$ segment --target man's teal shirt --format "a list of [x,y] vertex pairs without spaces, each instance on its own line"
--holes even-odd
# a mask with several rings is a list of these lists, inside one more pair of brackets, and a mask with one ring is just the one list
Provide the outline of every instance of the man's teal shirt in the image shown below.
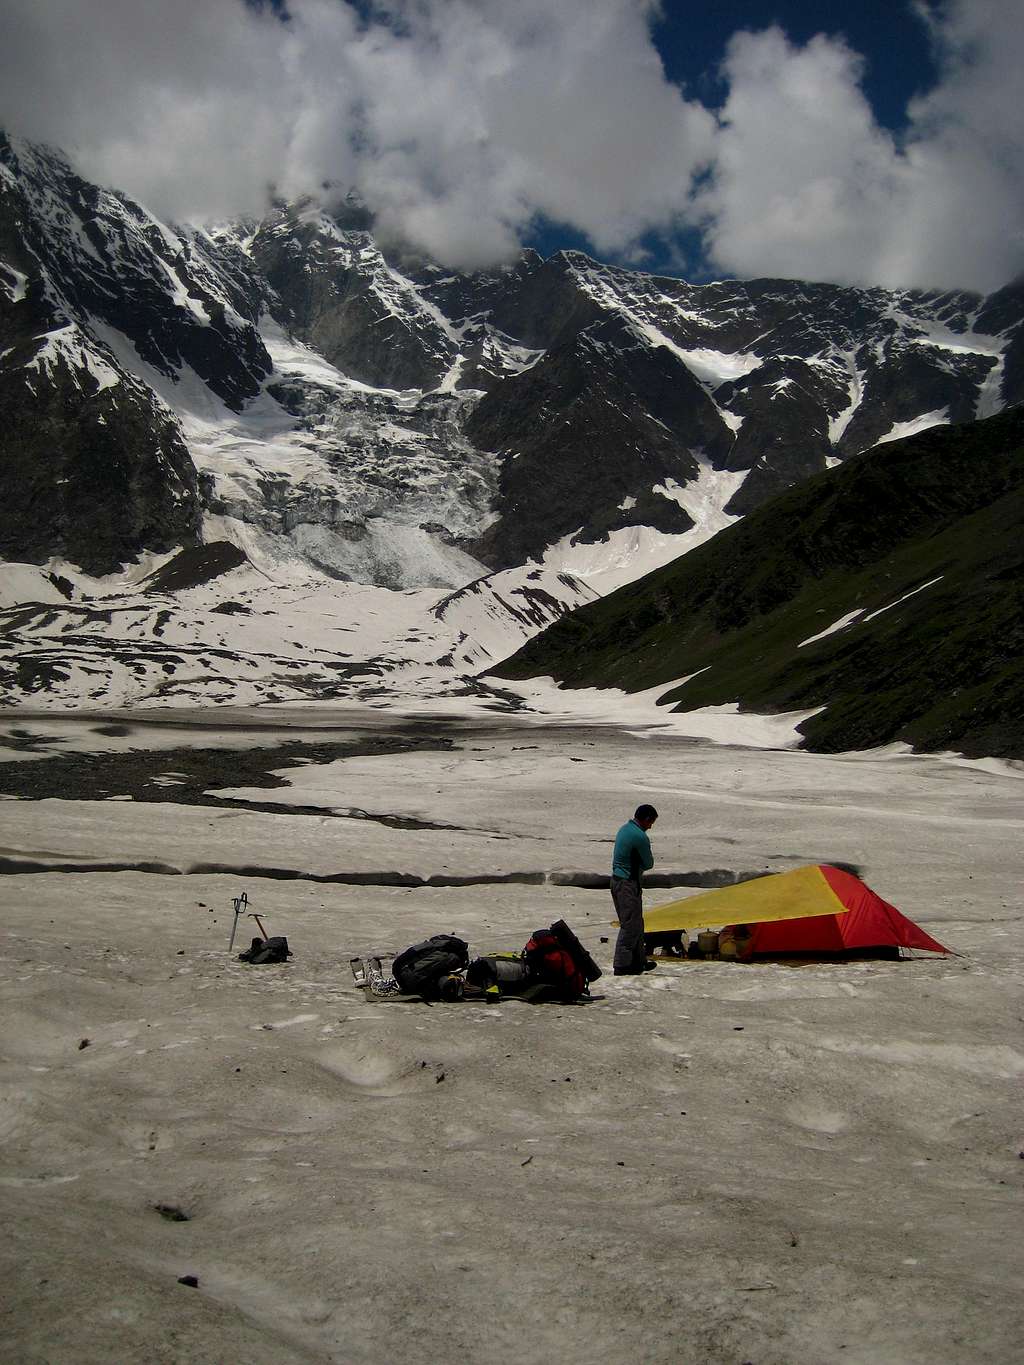
[[619,829],[616,836],[613,855],[612,872],[613,877],[629,879],[640,883],[643,871],[653,868],[654,860],[648,835],[634,820],[630,820]]

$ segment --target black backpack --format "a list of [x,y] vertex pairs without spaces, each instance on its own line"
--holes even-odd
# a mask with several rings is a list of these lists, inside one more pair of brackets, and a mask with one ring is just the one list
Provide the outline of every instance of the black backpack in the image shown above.
[[588,985],[602,976],[602,970],[564,920],[559,919],[550,926],[550,931],[556,938],[564,949],[569,952]]
[[439,985],[441,978],[466,968],[469,958],[468,944],[454,935],[439,934],[406,949],[395,958],[391,966],[391,971],[403,994],[417,994],[427,998],[440,998]]
[[292,955],[288,945],[288,939],[283,936],[275,936],[264,939],[256,937],[252,939],[250,948],[238,955],[238,961],[259,965],[279,963],[284,963]]

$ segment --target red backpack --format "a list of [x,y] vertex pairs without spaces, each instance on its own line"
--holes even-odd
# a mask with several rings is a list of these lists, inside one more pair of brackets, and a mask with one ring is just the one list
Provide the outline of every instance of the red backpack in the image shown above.
[[583,972],[571,953],[562,945],[558,938],[551,930],[543,929],[534,932],[525,947],[523,956],[535,978],[546,983],[563,999],[572,1000],[588,992],[587,981]]

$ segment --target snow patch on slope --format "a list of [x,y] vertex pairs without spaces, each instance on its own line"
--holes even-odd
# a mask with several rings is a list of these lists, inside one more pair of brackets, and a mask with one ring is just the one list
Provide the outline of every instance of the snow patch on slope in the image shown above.
[[865,608],[855,608],[822,631],[799,642],[797,648],[802,648],[841,631],[854,623],[865,624],[918,594],[941,580],[945,575],[941,575],[924,583],[872,612],[865,614]]
[[637,322],[638,328],[653,345],[664,347],[677,356],[698,380],[713,389],[725,382],[743,377],[763,365],[762,357],[742,352],[731,354],[705,348],[684,349],[672,341],[656,327],[646,322]]
[[499,710],[510,704],[492,689],[481,688],[472,675],[515,652],[539,630],[594,596],[592,590],[568,576],[531,567],[477,580],[458,592],[439,594],[437,587],[396,592],[376,585],[300,575],[299,561],[275,563],[266,557],[264,566],[248,562],[202,585],[176,592],[147,591],[145,581],[128,584],[123,577],[112,592],[63,565],[74,599],[67,602],[35,566],[17,566],[10,577],[17,598],[0,611],[0,702],[52,709],[360,702],[395,707],[483,693]]
[[894,423],[888,432],[878,438],[876,444],[884,444],[917,434],[938,425],[946,424],[949,420],[949,408],[943,408],[922,415],[909,421]]
[[[825,708],[766,715],[740,713],[737,702],[679,712],[660,704],[660,700],[686,680],[677,679],[640,692],[627,693],[615,688],[561,688],[552,677],[543,676],[519,681],[495,680],[544,716],[556,716],[583,724],[615,725],[642,739],[662,734],[705,739],[713,743],[769,749],[797,748],[802,740],[798,727]],[[654,792],[664,789],[649,778],[645,780],[645,791]]]
[[851,611],[820,632],[799,642],[796,648],[802,648],[839,632],[855,621],[863,615],[865,608],[856,608]]
[[569,574],[584,581],[597,595],[605,595],[686,554],[738,519],[723,510],[746,477],[746,471],[718,471],[698,455],[699,475],[691,484],[683,485],[672,479],[652,488],[653,492],[679,504],[694,520],[695,526],[682,534],[668,534],[647,526],[638,525],[611,531],[599,542],[585,542],[577,539],[579,533],[564,537],[548,549],[541,562],[546,569]]
[[1003,348],[999,338],[970,331],[954,332],[940,321],[907,315],[896,310],[893,315],[910,333],[908,340],[910,344],[937,347],[955,354],[973,354],[995,357],[1002,355]]
[[847,406],[834,416],[830,417],[828,427],[828,438],[834,448],[839,442],[860,405],[864,394],[864,371],[857,365],[854,352],[837,352],[834,357],[835,362],[846,369],[848,376],[848,385],[849,401]]

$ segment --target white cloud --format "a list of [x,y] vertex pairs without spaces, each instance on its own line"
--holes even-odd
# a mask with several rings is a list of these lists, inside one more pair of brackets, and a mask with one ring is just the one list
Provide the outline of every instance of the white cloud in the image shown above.
[[269,12],[255,13],[236,0],[46,0],[0,0],[8,39],[0,52],[0,121],[72,152],[84,173],[132,192],[154,210],[173,217],[217,216],[260,209],[270,180],[287,194],[315,190],[324,179],[359,188],[386,228],[403,232],[444,260],[472,266],[512,254],[530,221],[541,214],[569,223],[606,252],[625,250],[652,225],[668,229],[682,211],[692,174],[710,154],[714,120],[667,81],[649,35],[650,0],[458,0],[395,0],[368,26],[342,0],[290,0],[291,22],[283,28]]
[[408,237],[446,263],[473,267],[511,256],[532,222],[543,215],[588,236],[598,254],[641,260],[640,238],[701,222],[714,266],[743,276],[777,274],[845,282],[996,287],[1024,267],[1020,227],[1024,217],[1024,104],[1016,95],[1024,54],[1024,20],[1016,3],[952,0],[927,18],[944,59],[940,83],[911,109],[909,132],[900,145],[877,125],[860,87],[861,59],[838,40],[821,37],[798,49],[776,28],[734,36],[723,65],[729,91],[721,121],[666,80],[650,31],[658,0],[385,0],[367,23],[347,0],[289,0],[290,23],[226,0],[0,0],[0,125],[67,149],[85,175],[133,194],[165,218],[199,219],[262,211],[270,183],[287,195],[316,191],[324,181],[359,189],[387,231]]
[[713,182],[698,201],[709,217],[708,237],[715,259],[732,272],[833,279],[837,260],[853,279],[860,264],[878,254],[879,214],[892,191],[891,174],[895,153],[891,139],[878,130],[858,83],[862,61],[842,44],[819,36],[802,49],[793,48],[779,28],[757,34],[741,33],[732,39],[725,66],[730,89],[717,142]]
[[932,92],[909,107],[909,126],[901,145],[877,125],[860,87],[861,59],[840,42],[819,36],[802,48],[793,47],[778,28],[734,36],[724,65],[730,91],[717,140],[713,181],[699,196],[709,250],[720,268],[744,276],[766,274],[864,284],[997,288],[1024,268],[1024,114],[1017,92],[1024,53],[1024,15],[1016,5],[959,0],[926,15],[944,59],[940,82]]
[[7,128],[59,146],[71,154],[84,174],[133,193],[156,211],[184,216],[231,209],[246,211],[266,204],[266,182],[285,161],[295,93],[282,87],[280,26],[268,16],[260,17],[227,0],[183,0],[173,5],[157,0],[1,0],[0,119]]

